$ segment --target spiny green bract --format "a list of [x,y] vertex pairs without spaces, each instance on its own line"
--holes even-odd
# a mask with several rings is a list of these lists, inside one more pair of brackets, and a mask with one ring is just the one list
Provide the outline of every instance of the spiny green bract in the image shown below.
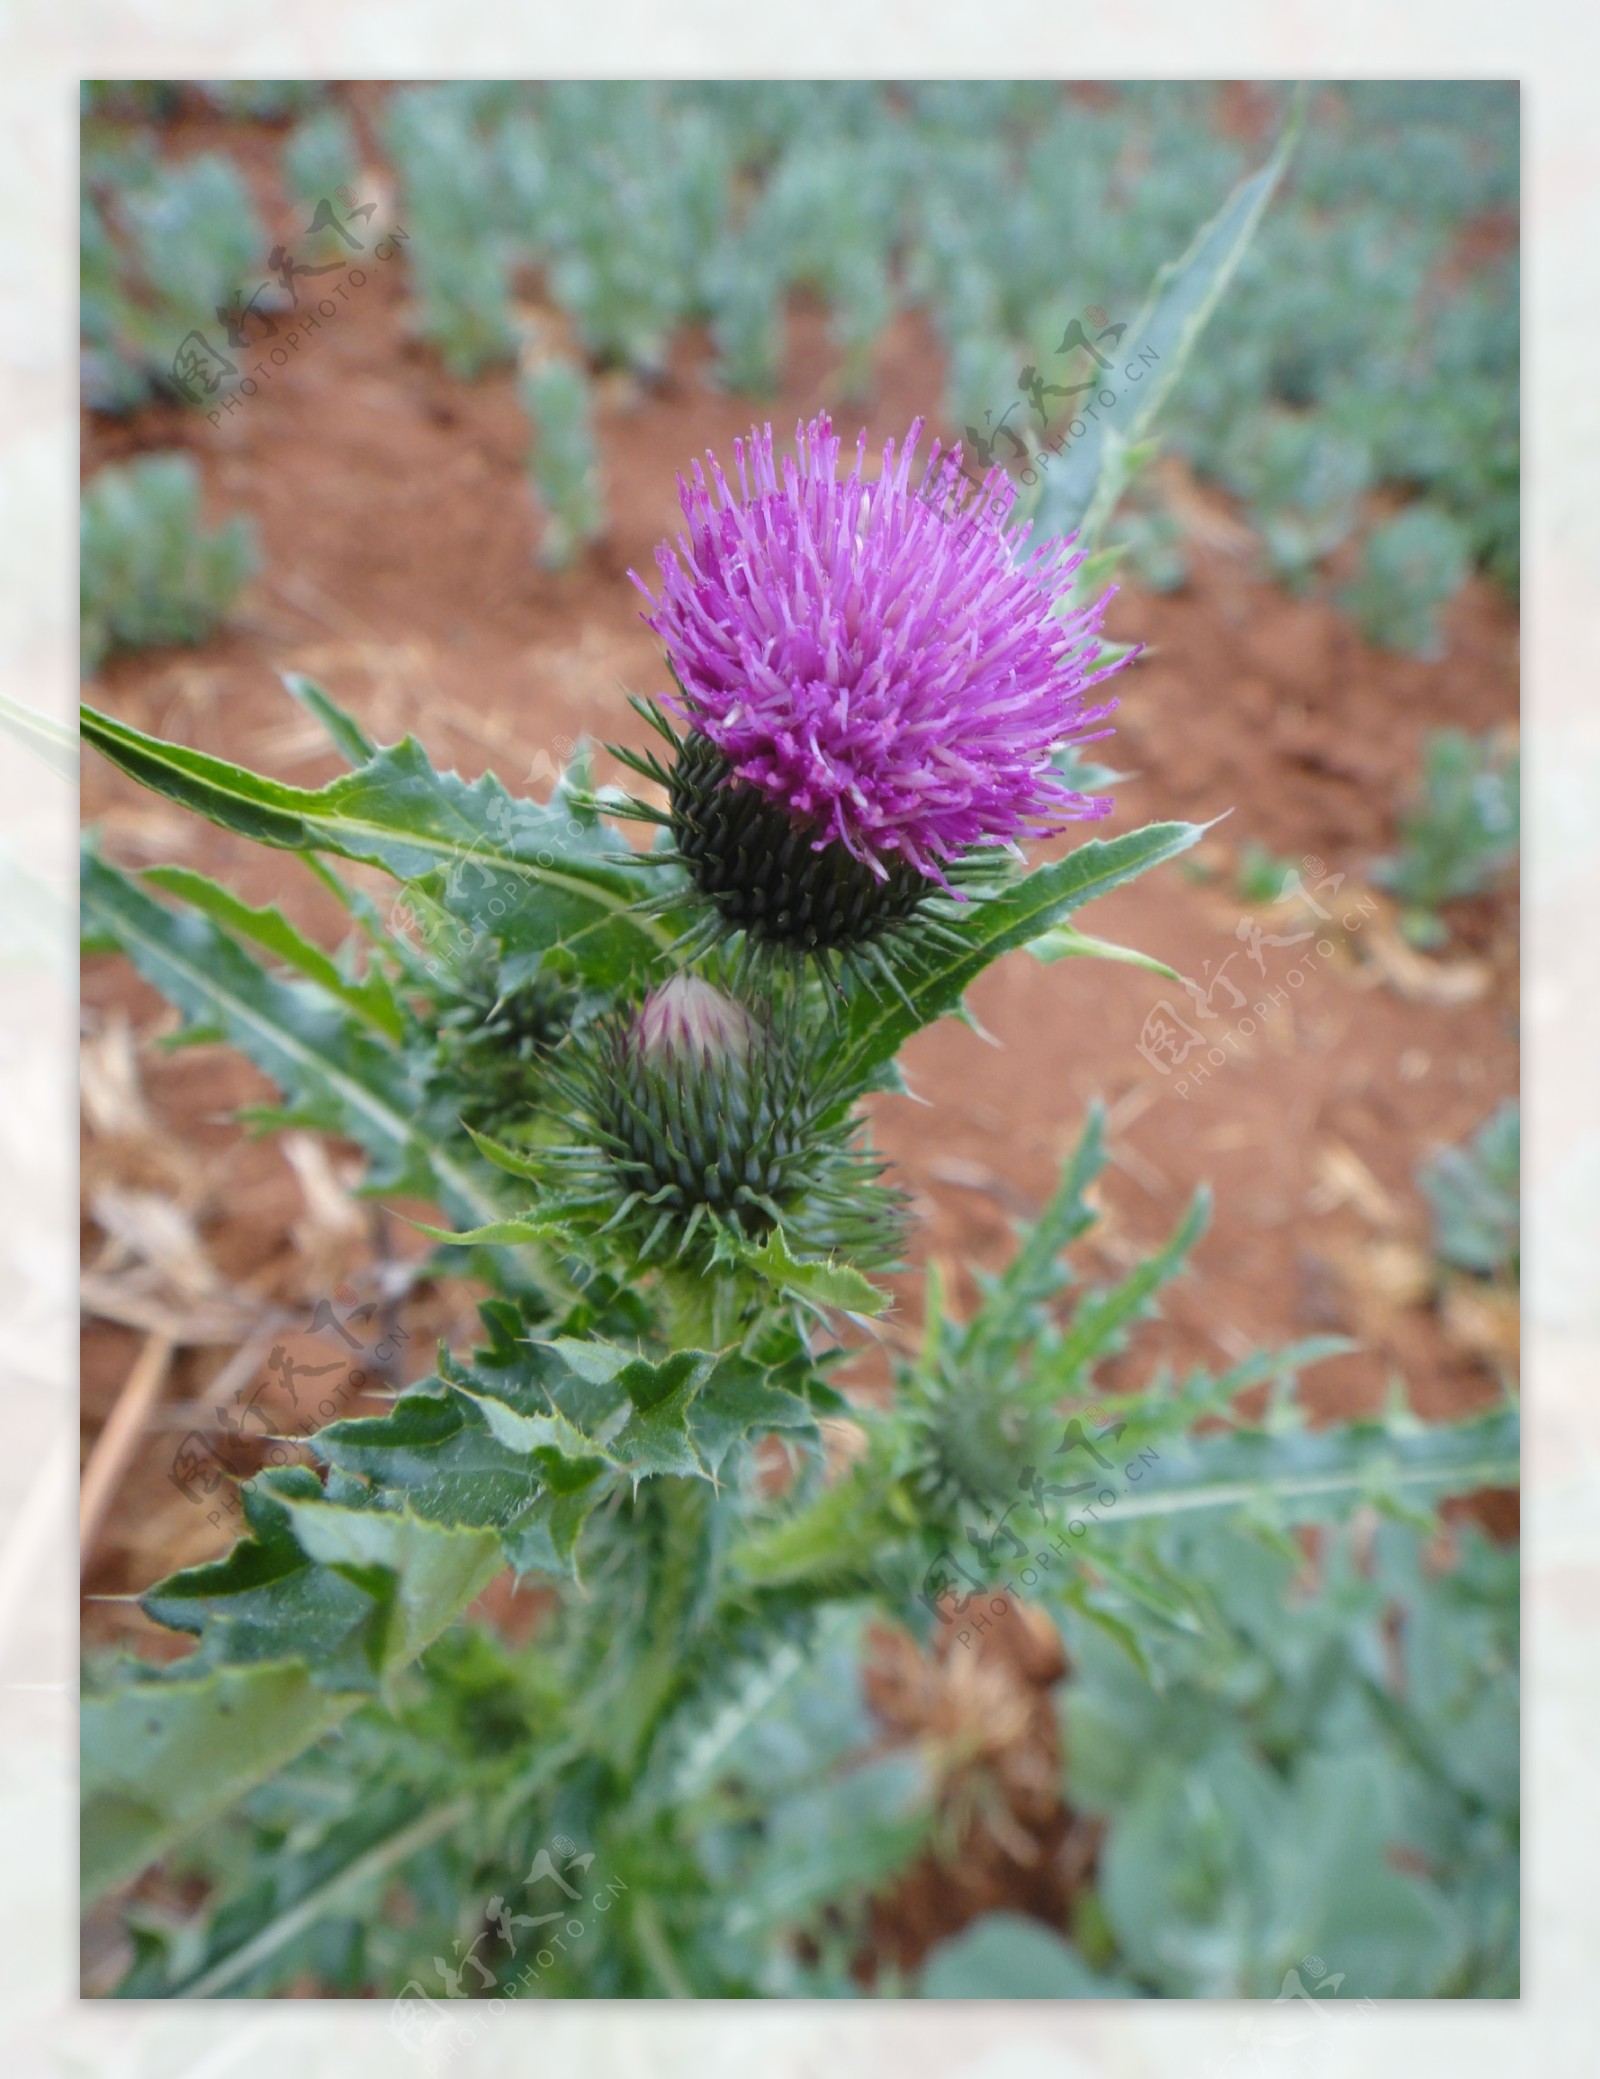
[[838,842],[815,850],[813,832],[749,785],[731,784],[727,759],[707,737],[693,732],[684,741],[670,781],[671,828],[676,848],[696,887],[730,931],[741,930],[768,945],[800,952],[838,952],[868,941],[911,915],[923,899],[937,892],[935,884],[900,860],[889,861],[882,881]]
[[460,995],[440,1000],[431,1075],[453,1100],[458,1115],[467,1126],[498,1136],[525,1126],[545,1089],[549,1057],[569,1028],[578,999],[577,989],[561,976],[542,972],[508,987],[484,974],[470,977]]
[[839,1251],[868,1268],[892,1260],[898,1245],[898,1195],[876,1184],[882,1166],[861,1147],[848,1084],[816,1070],[814,1038],[798,1015],[794,994],[742,1003],[694,976],[679,975],[636,1008],[612,1012],[578,1035],[556,1058],[551,1079],[574,1133],[573,1143],[546,1156],[557,1216],[609,1237],[639,1263],[671,1259],[709,1267],[721,1228],[755,1241],[779,1226],[802,1251],[824,1255]]
[[225,617],[258,565],[254,534],[247,521],[237,515],[211,531],[202,524],[199,473],[187,454],[148,455],[124,466],[105,469],[93,479],[84,495],[80,519],[82,670],[92,674],[112,649],[200,643]]

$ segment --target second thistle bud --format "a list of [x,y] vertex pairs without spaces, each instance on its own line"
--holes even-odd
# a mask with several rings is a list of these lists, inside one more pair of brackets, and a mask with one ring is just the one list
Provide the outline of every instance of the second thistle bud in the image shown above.
[[838,1084],[816,1072],[812,1054],[791,1020],[769,1003],[748,1005],[697,976],[680,973],[637,1006],[601,1021],[577,1038],[555,1076],[579,1140],[556,1154],[567,1215],[580,1208],[638,1259],[710,1257],[719,1227],[755,1240],[781,1224],[801,1249],[845,1252],[875,1263],[894,1253],[894,1196],[874,1183],[880,1167],[856,1145],[857,1129]]

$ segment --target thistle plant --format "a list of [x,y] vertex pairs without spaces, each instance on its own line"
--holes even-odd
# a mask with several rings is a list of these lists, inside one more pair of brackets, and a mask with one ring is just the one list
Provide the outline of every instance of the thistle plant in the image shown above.
[[82,672],[91,676],[112,650],[202,642],[226,617],[259,561],[252,530],[238,515],[211,529],[202,520],[199,475],[191,458],[182,454],[150,455],[100,471],[84,493],[80,523],[80,596]]
[[529,476],[545,517],[539,556],[548,568],[561,569],[604,532],[605,514],[588,383],[581,368],[566,359],[548,357],[527,368],[519,379],[518,393],[534,435],[529,457]]
[[1436,505],[1417,504],[1375,529],[1364,544],[1361,566],[1342,598],[1370,641],[1431,659],[1444,654],[1438,611],[1459,593],[1471,572],[1470,540],[1460,523]]
[[414,297],[410,321],[418,336],[437,350],[448,372],[471,380],[491,367],[514,359],[517,341],[511,310],[511,271],[515,254],[496,207],[499,174],[493,143],[484,135],[471,103],[449,93],[414,87],[394,96],[385,123],[385,140],[401,186],[405,222],[414,235],[407,255]]
[[1416,1178],[1430,1208],[1435,1256],[1446,1266],[1480,1277],[1516,1278],[1520,1271],[1520,1106],[1508,1099],[1465,1144],[1441,1149],[1423,1164]]
[[1373,878],[1402,904],[1401,928],[1415,944],[1435,948],[1447,942],[1448,927],[1440,913],[1444,904],[1483,893],[1497,884],[1516,861],[1520,837],[1520,757],[1515,747],[1491,736],[1477,740],[1461,730],[1433,731],[1424,748],[1423,771],[1415,799],[1401,820],[1401,849],[1374,862]]
[[298,123],[285,142],[283,157],[284,178],[296,202],[310,207],[320,200],[333,196],[341,187],[359,182],[362,170],[361,151],[348,115],[337,107],[321,107]]
[[[89,844],[81,884],[91,943],[119,946],[194,1032],[233,1041],[279,1085],[282,1107],[251,1118],[344,1136],[365,1151],[368,1190],[438,1207],[426,1276],[467,1266],[486,1288],[478,1337],[375,1412],[336,1418],[304,1437],[305,1458],[243,1479],[238,1542],[146,1591],[146,1614],[196,1643],[172,1665],[91,1665],[83,1713],[84,1896],[91,1900],[163,1859],[199,1909],[130,1904],[130,1996],[266,1994],[311,1968],[331,1990],[392,1995],[475,1956],[500,1996],[740,1996],[851,1992],[872,1898],[939,1834],[940,1764],[931,1750],[886,1751],[862,1695],[868,1633],[887,1624],[948,1652],[996,1594],[1032,1594],[1062,1627],[1088,1626],[1154,1685],[1242,1637],[1196,1557],[1179,1566],[1155,1534],[1174,1518],[1304,1565],[1296,1528],[1337,1524],[1355,1501],[1411,1519],[1514,1468],[1512,1414],[1425,1429],[1403,1412],[1311,1430],[1294,1396],[1297,1371],[1345,1346],[1323,1340],[1098,1399],[1097,1375],[1182,1268],[1206,1216],[1197,1202],[1167,1243],[1108,1287],[1080,1283],[1069,1254],[1093,1226],[1106,1125],[1092,1112],[1055,1192],[962,1320],[936,1272],[924,1280],[921,1337],[897,1335],[893,1395],[853,1394],[848,1370],[891,1307],[876,1274],[908,1253],[907,1209],[870,1148],[865,1100],[897,1085],[896,1056],[1004,953],[1117,955],[1071,923],[1089,901],[1182,854],[1201,830],[1159,821],[1030,865],[1027,838],[1103,811],[1062,769],[1106,722],[1103,603],[1062,597],[1091,539],[1018,549],[992,485],[981,508],[957,493],[956,458],[936,456],[913,487],[915,435],[844,474],[827,422],[803,428],[791,460],[762,432],[738,456],[738,490],[696,468],[648,616],[675,682],[635,768],[661,787],[655,850],[634,848],[580,755],[545,800],[437,770],[416,740],[380,746],[318,687],[288,680],[348,766],[323,788],[296,788],[86,709],[85,739],[137,781],[226,829],[306,859],[352,920],[335,955],[188,868],[126,875]],[[549,1591],[533,1639],[515,1648],[463,1614],[506,1568]],[[579,1870],[613,1902],[557,1953],[511,1943]],[[1373,1820],[1350,1883],[1425,1911],[1424,1880],[1398,1871],[1388,1820]],[[421,934],[401,929],[333,861],[386,873]],[[1092,1532],[1062,1458],[1082,1445],[1104,1486]],[[1425,1994],[1454,1966],[1429,1955],[1394,1989]],[[1275,1926],[1247,1985],[1294,1960]],[[1225,258],[1254,223],[1235,209]]]
[[215,325],[217,312],[257,278],[270,245],[243,179],[228,157],[209,153],[177,164],[163,163],[135,147],[97,144],[86,136],[81,215],[81,294],[85,399],[93,408],[125,414],[157,395],[174,395],[173,362],[182,342],[197,327]]

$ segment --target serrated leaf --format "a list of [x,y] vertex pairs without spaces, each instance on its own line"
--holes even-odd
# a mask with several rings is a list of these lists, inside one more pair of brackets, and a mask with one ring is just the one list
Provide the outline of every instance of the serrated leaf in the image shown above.
[[1152,1297],[1167,1280],[1181,1269],[1209,1221],[1210,1193],[1202,1191],[1197,1194],[1175,1231],[1161,1249],[1142,1261],[1119,1285],[1080,1298],[1061,1340],[1037,1356],[1029,1384],[1030,1395],[1041,1401],[1055,1401],[1066,1391],[1078,1372],[1093,1360],[1117,1349],[1122,1329],[1144,1314]]
[[141,880],[181,899],[238,935],[264,947],[392,1040],[400,1041],[405,1028],[405,1019],[386,976],[374,968],[362,982],[349,981],[323,950],[305,939],[277,907],[253,907],[202,874],[176,865],[147,869]]
[[[231,1556],[188,1592],[187,1611],[202,1618],[202,1646],[195,1657],[162,1670],[142,1669],[104,1694],[85,1697],[81,1713],[82,1881],[85,1903],[134,1874],[194,1828],[206,1823],[336,1724],[365,1698],[366,1685],[341,1690],[321,1687],[305,1651],[322,1652],[324,1670],[335,1662],[342,1642],[334,1633],[344,1614],[329,1597],[321,1615],[321,1637],[297,1639],[296,1657],[238,1663],[221,1660],[231,1638],[254,1647],[265,1619],[259,1599],[269,1584]],[[282,1510],[303,1553],[386,1609],[376,1656],[380,1678],[415,1656],[484,1588],[504,1563],[494,1534],[425,1524],[414,1517],[343,1508],[308,1498],[309,1474],[294,1470],[258,1478],[259,1507]],[[228,1580],[256,1601],[249,1626],[228,1634],[225,1613]],[[153,1608],[185,1583],[181,1574],[150,1592]],[[304,1601],[309,1588],[287,1567],[281,1576]],[[206,1636],[219,1617],[224,1627],[215,1648]]]
[[[1239,184],[1178,260],[1163,265],[1122,347],[1121,366],[1104,371],[1103,386],[1114,390],[1115,398],[1050,466],[1031,538],[1076,533],[1080,549],[1090,547],[1121,493],[1135,455],[1241,261],[1295,146],[1303,114],[1299,95],[1270,158],[1262,168]],[[1141,362],[1140,351],[1148,350],[1157,358]]]
[[351,715],[331,699],[324,690],[304,675],[294,672],[281,673],[282,683],[291,696],[304,707],[322,724],[335,746],[350,765],[356,767],[366,764],[376,755],[377,747]]
[[577,1547],[586,1522],[606,1489],[595,1480],[568,1492],[546,1492],[504,1533],[503,1542],[507,1557],[519,1574],[542,1573],[579,1582]]
[[[1082,1132],[1052,1197],[1037,1220],[1021,1229],[1017,1248],[1007,1268],[995,1278],[979,1309],[959,1339],[966,1352],[996,1363],[1018,1351],[1036,1334],[1038,1305],[1055,1297],[1067,1280],[1058,1260],[1071,1244],[1093,1224],[1095,1215],[1085,1196],[1107,1162],[1104,1107],[1097,1103],[1089,1107]],[[932,1334],[938,1311],[930,1288],[926,1317]]]
[[1144,1466],[1136,1490],[1122,1494],[1097,1526],[1096,1537],[1149,1518],[1270,1503],[1289,1520],[1314,1520],[1360,1497],[1376,1502],[1426,1494],[1438,1499],[1489,1487],[1515,1485],[1519,1476],[1519,1424],[1514,1410],[1500,1409],[1465,1422],[1429,1425],[1414,1434],[1393,1434],[1380,1423],[1356,1421],[1321,1430],[1301,1429],[1286,1433],[1246,1430],[1163,1442],[1155,1463]]
[[726,1229],[718,1240],[718,1253],[722,1260],[734,1262],[753,1272],[778,1289],[813,1306],[857,1315],[876,1316],[892,1303],[892,1297],[850,1266],[827,1260],[793,1257],[781,1228],[774,1228],[764,1242],[754,1243]]
[[526,1180],[539,1180],[546,1172],[548,1164],[541,1165],[536,1156],[529,1152],[515,1148],[467,1125],[465,1129],[481,1154],[498,1168],[507,1173]]
[[633,1409],[623,1427],[610,1442],[609,1449],[635,1478],[669,1474],[704,1477],[706,1470],[687,1422],[687,1411],[717,1362],[711,1353],[683,1350],[655,1365],[637,1358],[617,1375],[617,1382],[628,1394]]
[[489,1530],[433,1524],[411,1513],[342,1507],[323,1501],[287,1496],[284,1501],[298,1542],[319,1565],[335,1569],[379,1570],[395,1577],[395,1620],[386,1644],[386,1661],[391,1666],[412,1659],[477,1593],[502,1563],[498,1541]]
[[430,1392],[424,1387],[411,1389],[384,1416],[347,1419],[331,1423],[316,1433],[311,1446],[323,1462],[371,1480],[390,1506],[403,1505],[428,1521],[488,1528],[504,1526],[530,1506],[540,1490],[541,1472],[528,1456],[497,1437],[483,1412],[458,1392]]
[[639,1359],[639,1353],[602,1340],[557,1337],[547,1346],[557,1354],[569,1369],[591,1384],[608,1385]]
[[763,1370],[737,1357],[724,1357],[690,1406],[687,1421],[694,1447],[708,1471],[715,1475],[734,1444],[753,1433],[814,1428],[817,1413],[803,1397],[773,1384]]
[[305,1663],[291,1661],[216,1668],[203,1677],[132,1681],[82,1702],[80,1717],[80,1879],[84,1906],[129,1879],[186,1834],[218,1817],[253,1785],[268,1778],[363,1702],[361,1694],[318,1690]]
[[399,880],[443,888],[439,899],[450,914],[516,952],[561,945],[580,949],[585,971],[595,980],[616,987],[648,969],[672,943],[670,931],[635,906],[655,890],[646,870],[629,865],[614,835],[559,808],[511,795],[492,773],[470,784],[452,772],[437,772],[415,739],[378,749],[365,764],[316,791],[293,787],[199,751],[165,742],[85,706],[81,723],[85,739],[142,784],[243,836],[293,851],[329,853],[381,867]]
[[410,1222],[419,1232],[440,1243],[463,1247],[477,1245],[510,1246],[524,1243],[565,1242],[568,1238],[559,1223],[530,1216],[517,1216],[494,1220],[468,1230],[452,1230],[421,1222]]
[[1090,840],[1062,860],[1041,866],[1000,894],[973,902],[970,915],[940,921],[943,929],[967,942],[967,953],[919,953],[889,937],[884,946],[904,995],[860,991],[852,997],[833,1055],[863,1078],[893,1057],[914,1031],[954,1009],[969,986],[995,959],[1055,928],[1083,905],[1181,853],[1203,836],[1205,826],[1168,821],[1108,840]]
[[[253,1481],[243,1488],[243,1504],[251,1534],[241,1538],[222,1559],[178,1572],[140,1598],[141,1607],[159,1623],[203,1637],[188,1669],[192,1674],[219,1665],[298,1659],[305,1662],[317,1687],[335,1690],[375,1690],[383,1658],[388,1611],[385,1585],[368,1587],[315,1564],[296,1538],[283,1497]],[[301,1471],[298,1477],[316,1489],[315,1477]]]
[[85,915],[91,924],[110,932],[140,972],[190,1020],[208,1030],[219,1030],[284,1091],[295,1119],[356,1140],[374,1160],[371,1182],[435,1197],[450,1210],[481,1218],[495,1209],[484,1185],[436,1140],[427,1137],[417,1118],[417,1095],[400,1060],[337,1001],[273,978],[231,936],[205,916],[171,911],[89,850],[83,858],[80,886]]

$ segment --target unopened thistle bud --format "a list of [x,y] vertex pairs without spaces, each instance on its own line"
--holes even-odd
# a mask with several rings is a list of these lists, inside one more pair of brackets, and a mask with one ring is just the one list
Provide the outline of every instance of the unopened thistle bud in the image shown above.
[[893,1256],[897,1240],[896,1195],[875,1183],[881,1167],[861,1146],[845,1093],[833,1079],[818,1074],[791,1016],[771,1004],[749,1005],[696,976],[680,973],[629,1011],[613,1014],[575,1036],[556,1067],[555,1083],[578,1137],[551,1156],[561,1218],[612,1236],[637,1262],[710,1259],[719,1226],[756,1240],[781,1224],[794,1249],[879,1264]]

